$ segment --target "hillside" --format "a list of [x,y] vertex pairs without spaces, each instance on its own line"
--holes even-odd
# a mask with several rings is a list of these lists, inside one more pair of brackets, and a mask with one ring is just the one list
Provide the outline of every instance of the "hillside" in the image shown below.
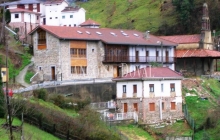
[[[99,1],[95,0],[90,0],[87,2],[77,2],[76,4],[86,9],[86,19],[90,18],[100,23],[102,27],[128,29],[135,29],[143,32],[148,30],[155,34],[162,35],[187,34],[195,34],[200,33],[201,28],[202,8],[204,1],[202,0],[186,0],[182,1],[178,0],[103,0]],[[208,4],[211,27],[212,30],[220,30],[220,6],[216,6],[220,4],[219,0],[206,0],[205,2]]]

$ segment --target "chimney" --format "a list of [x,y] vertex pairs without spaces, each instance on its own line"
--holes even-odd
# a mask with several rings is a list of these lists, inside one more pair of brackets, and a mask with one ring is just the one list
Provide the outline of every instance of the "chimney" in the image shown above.
[[144,34],[144,38],[147,39],[151,38],[150,37],[150,31],[146,31]]

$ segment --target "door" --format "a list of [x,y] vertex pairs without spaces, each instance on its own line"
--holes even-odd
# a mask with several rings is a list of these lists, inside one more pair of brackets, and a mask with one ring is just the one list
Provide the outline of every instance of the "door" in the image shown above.
[[139,62],[139,51],[136,51],[135,56],[136,61],[134,62]]
[[128,108],[127,103],[124,103],[124,113],[126,113]]
[[138,112],[138,104],[136,103],[133,104],[134,110],[134,111]]
[[113,71],[113,77],[117,77],[118,73],[117,75],[117,66],[114,66]]
[[52,66],[51,69],[51,80],[55,80],[55,66]]
[[169,62],[169,53],[170,52],[166,51],[166,62]]

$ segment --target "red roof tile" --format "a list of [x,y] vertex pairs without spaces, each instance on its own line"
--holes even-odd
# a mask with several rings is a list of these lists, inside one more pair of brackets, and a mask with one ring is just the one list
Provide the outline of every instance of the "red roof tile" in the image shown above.
[[147,39],[143,37],[143,33],[133,30],[110,29],[108,28],[88,28],[78,27],[58,26],[52,26],[42,25],[37,27],[29,33],[30,35],[40,28],[46,31],[60,39],[80,40],[100,40],[104,42],[104,43],[111,44],[138,45],[146,45],[159,46],[161,45],[157,42],[159,41],[163,41],[164,46],[175,46],[178,45],[172,42],[168,41],[167,41],[153,35],[149,35],[149,39],[148,37]]
[[79,25],[82,26],[92,26],[92,25],[96,26],[100,26],[101,25],[97,22],[90,19],[87,20]]
[[16,8],[14,9],[9,9],[11,13],[17,13],[21,12],[28,13],[39,14],[40,16],[40,13],[34,12],[26,9]]
[[186,49],[182,50],[176,50],[176,52],[175,50],[176,58],[180,58],[195,57],[220,57],[220,52],[218,51],[213,50],[201,49]]
[[160,78],[171,79],[182,79],[183,77],[182,75],[175,71],[174,71],[167,67],[155,67],[149,68],[151,67],[144,67],[146,68],[142,68],[132,72],[126,74],[121,77],[113,78],[113,80],[117,81],[121,80],[125,80],[126,78],[126,80],[131,79],[129,80],[140,79],[156,79]]
[[201,36],[200,34],[196,34],[194,35],[182,35],[168,36],[160,36],[160,38],[170,41],[175,43],[182,44],[193,43],[197,43],[201,40]]

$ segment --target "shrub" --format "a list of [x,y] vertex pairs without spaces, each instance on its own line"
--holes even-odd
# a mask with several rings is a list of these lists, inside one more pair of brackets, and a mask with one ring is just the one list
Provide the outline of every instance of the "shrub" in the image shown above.
[[47,94],[45,89],[36,89],[38,90],[34,90],[33,93],[34,97],[40,99],[44,100],[45,102],[47,99]]

